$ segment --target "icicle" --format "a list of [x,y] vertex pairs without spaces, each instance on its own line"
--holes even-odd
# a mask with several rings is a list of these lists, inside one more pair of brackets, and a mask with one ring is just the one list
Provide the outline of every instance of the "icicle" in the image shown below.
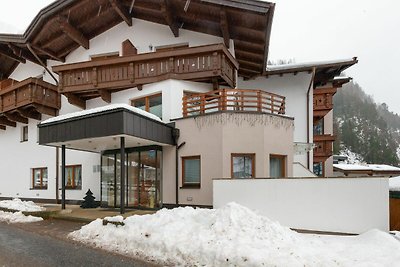
[[129,11],[129,13],[133,13],[132,12],[134,6],[135,0],[132,0]]
[[187,0],[184,7],[184,12],[187,12],[188,9],[190,4],[191,0]]

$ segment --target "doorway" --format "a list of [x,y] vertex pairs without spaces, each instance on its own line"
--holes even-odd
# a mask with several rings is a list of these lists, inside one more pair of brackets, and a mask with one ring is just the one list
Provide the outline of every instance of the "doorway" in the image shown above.
[[120,194],[124,192],[126,201],[125,206],[135,208],[155,209],[160,208],[162,204],[161,197],[162,165],[162,148],[157,146],[145,147],[131,148],[127,149],[126,157],[126,174],[125,181],[126,187],[121,191],[120,183],[121,179],[120,174],[120,156],[119,151],[107,151],[102,154],[101,165],[101,199],[102,207],[109,207],[116,208],[120,206]]

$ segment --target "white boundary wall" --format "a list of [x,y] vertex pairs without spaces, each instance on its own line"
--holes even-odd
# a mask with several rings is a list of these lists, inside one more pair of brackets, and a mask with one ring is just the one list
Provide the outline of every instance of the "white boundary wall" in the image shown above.
[[309,179],[217,179],[213,181],[213,202],[214,208],[218,208],[230,202],[236,202],[258,212],[263,215],[286,226],[297,229],[350,233],[361,233],[375,228],[385,231],[389,231],[389,191],[387,178],[311,178]]

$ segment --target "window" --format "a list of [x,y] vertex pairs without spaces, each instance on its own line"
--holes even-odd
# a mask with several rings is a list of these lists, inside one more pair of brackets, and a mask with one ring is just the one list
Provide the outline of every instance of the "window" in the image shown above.
[[324,175],[324,166],[323,162],[315,162],[313,165],[313,170],[314,174],[320,177],[323,177]]
[[28,141],[28,126],[23,126],[21,129],[21,142],[25,142]]
[[255,176],[255,154],[231,154],[231,174],[232,178],[254,178]]
[[286,156],[280,155],[270,155],[270,177],[273,178],[285,177],[286,175]]
[[188,157],[182,157],[182,171],[183,187],[194,187],[198,188],[200,187],[201,179],[201,163],[200,156],[192,156]]
[[323,135],[324,133],[324,120],[323,118],[318,121],[318,122],[314,124],[313,129],[313,134],[316,135]]
[[81,189],[82,183],[82,169],[81,165],[74,165],[72,166],[66,166],[65,170],[66,178],[66,183],[65,185],[67,189]]
[[47,189],[48,179],[48,173],[47,168],[33,168],[32,171],[32,188],[35,189]]
[[162,95],[160,94],[156,94],[158,95],[154,95],[141,98],[132,100],[131,105],[137,108],[144,110],[153,114],[157,116],[162,119]]

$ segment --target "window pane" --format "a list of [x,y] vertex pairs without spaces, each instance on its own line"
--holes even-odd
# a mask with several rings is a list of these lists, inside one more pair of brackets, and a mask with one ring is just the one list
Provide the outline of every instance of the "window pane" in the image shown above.
[[47,187],[48,181],[48,172],[47,168],[46,168],[42,170],[42,185],[43,187]]
[[34,174],[34,182],[33,186],[36,187],[40,187],[41,185],[41,169],[35,169],[33,170]]
[[74,183],[75,181],[74,187],[76,187],[80,188],[81,186],[82,181],[81,174],[81,166],[76,166],[74,171],[75,171],[75,177],[74,175],[75,180]]
[[237,156],[233,157],[233,178],[252,178],[253,176],[253,157],[249,155],[250,156]]
[[133,103],[134,107],[144,110],[146,110],[146,103],[145,98],[141,99],[138,99],[133,101]]
[[313,166],[313,170],[314,174],[316,174],[318,176],[323,176],[323,163],[321,162],[317,163],[314,163]]
[[274,157],[270,157],[270,177],[274,178],[283,177],[282,169],[283,167],[283,162],[282,158]]
[[149,103],[149,112],[161,118],[162,118],[162,97],[160,94],[159,96],[151,97],[150,96]]
[[68,187],[72,187],[73,185],[73,168],[71,167],[66,167],[65,171],[66,175],[66,186]]
[[200,159],[184,159],[184,182],[187,184],[199,184],[200,182]]

